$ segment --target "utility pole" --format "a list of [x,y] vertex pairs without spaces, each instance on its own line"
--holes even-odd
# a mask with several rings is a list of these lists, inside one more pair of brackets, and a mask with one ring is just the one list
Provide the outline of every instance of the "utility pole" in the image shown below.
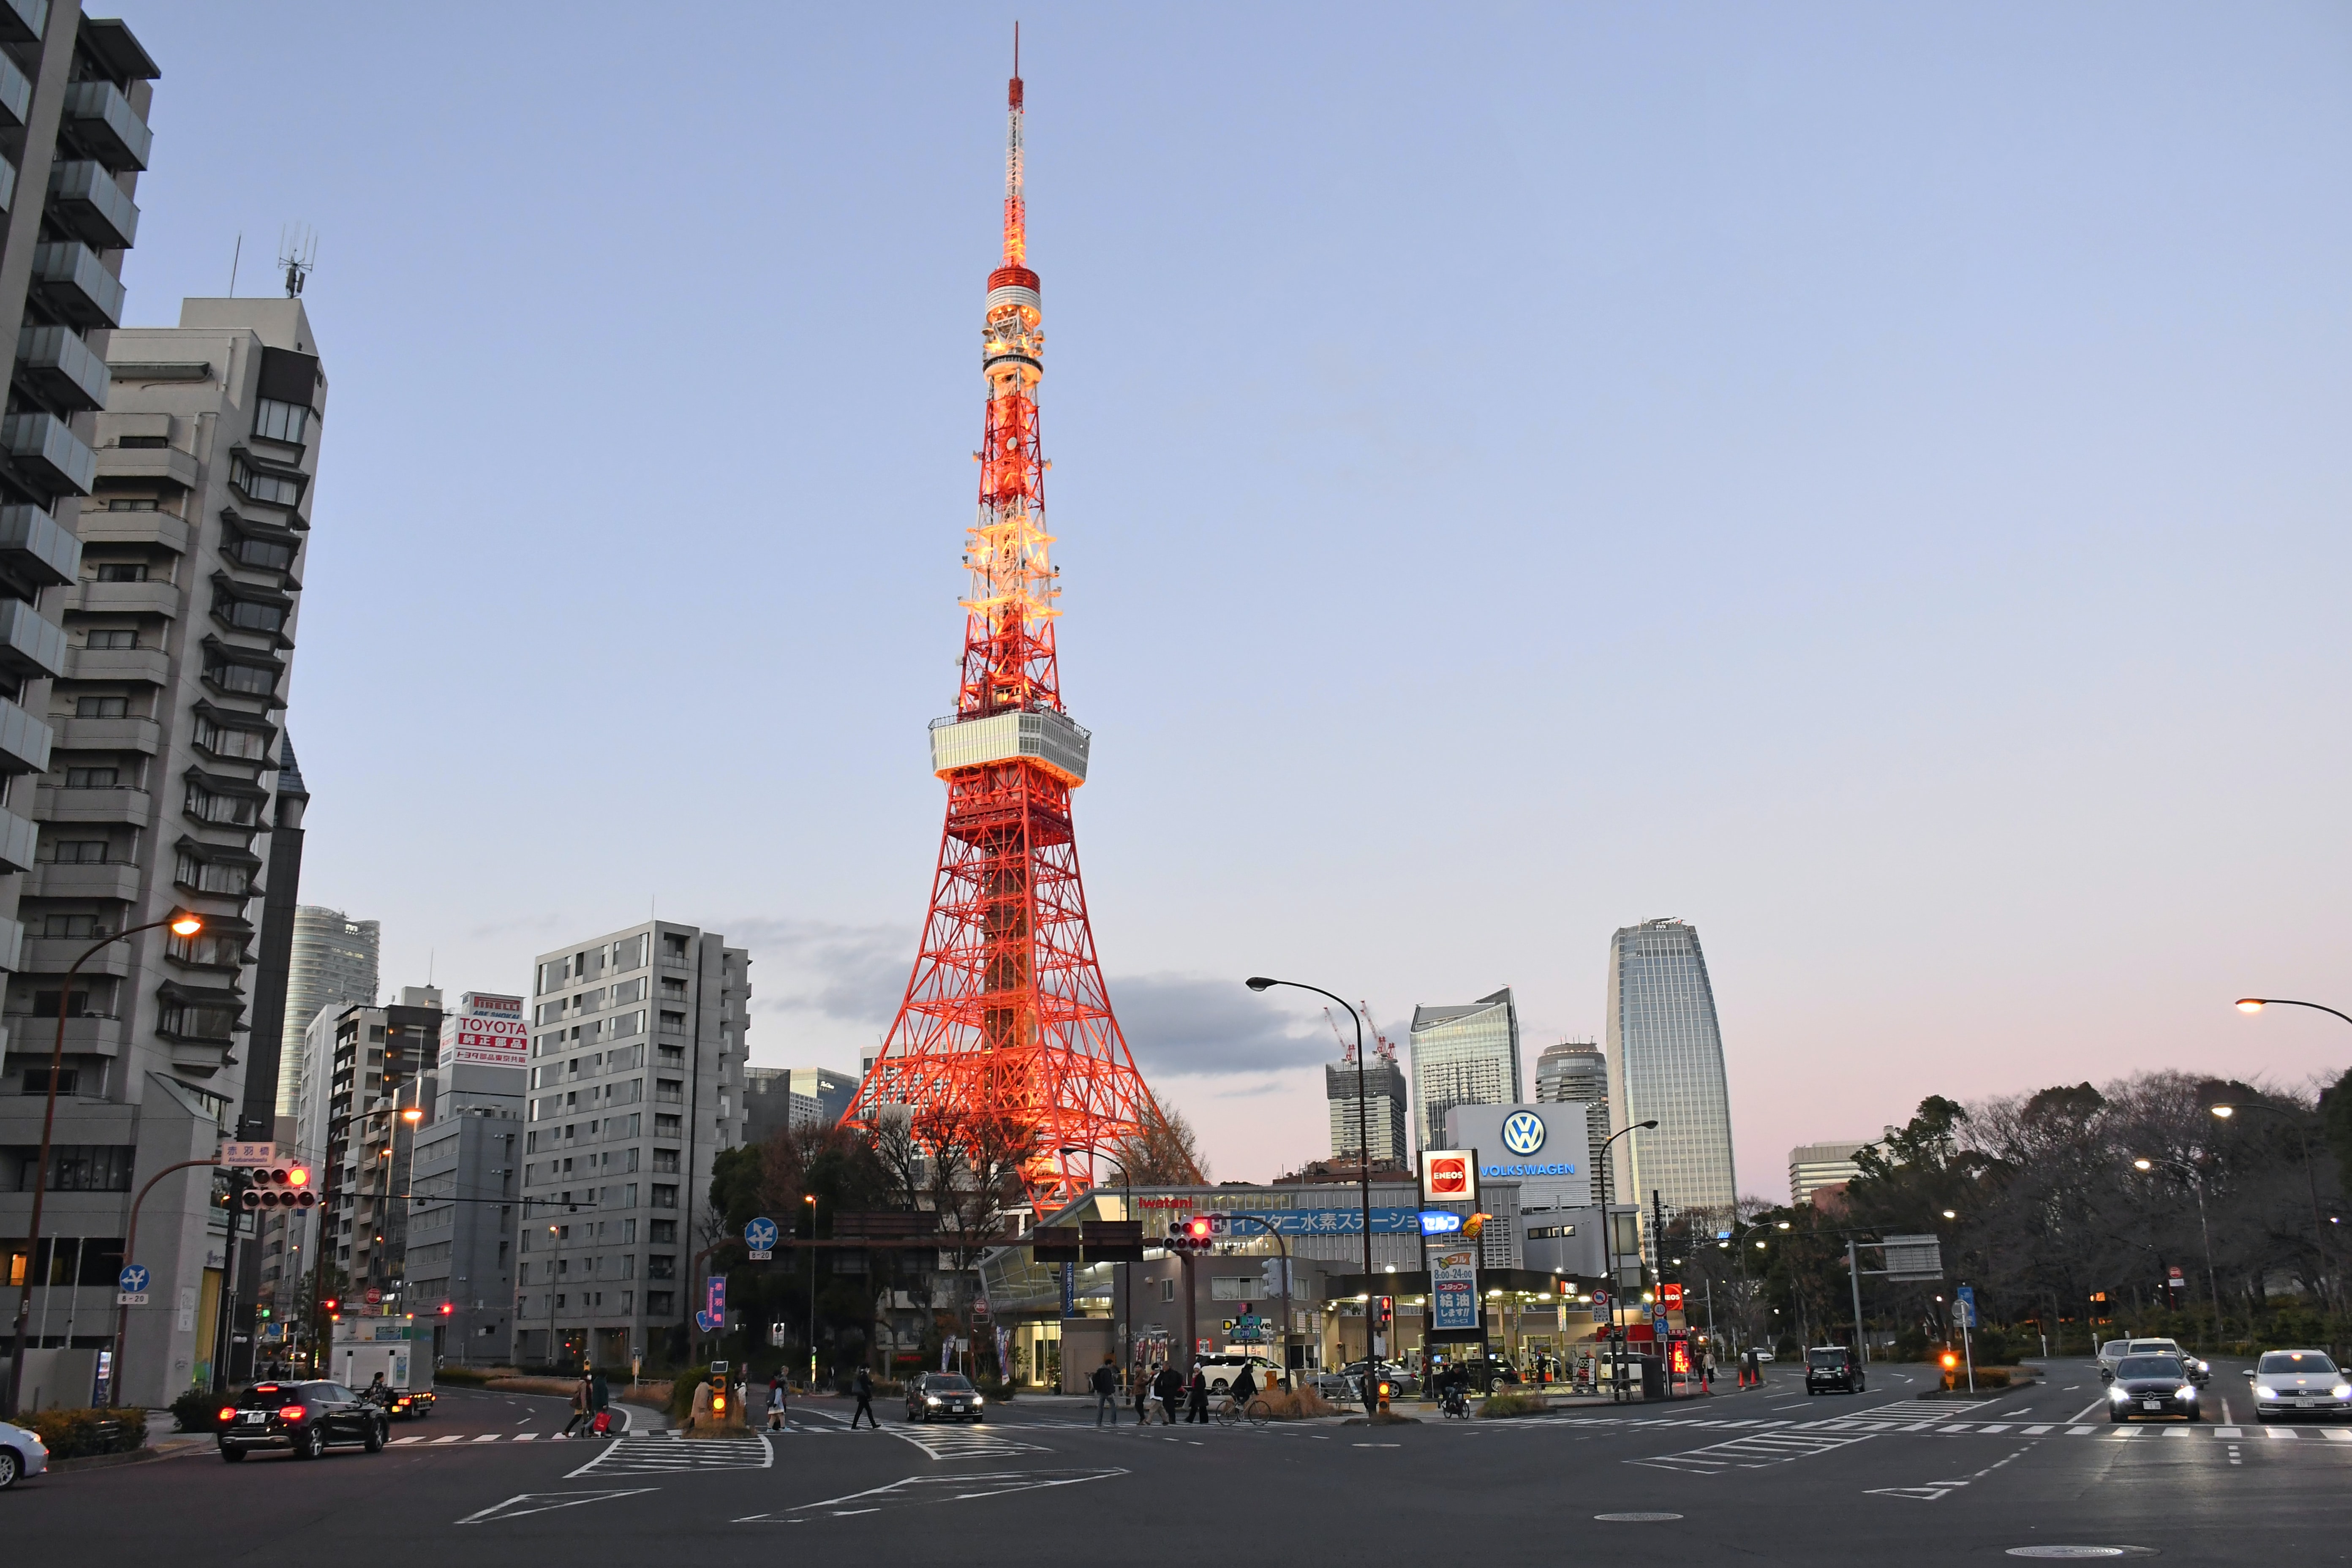
[[1861,1361],[1866,1364],[1868,1359],[1866,1340],[1864,1336],[1862,1307],[1859,1288],[1858,1247],[1854,1237],[1849,1233],[1847,1240],[1850,1277],[1854,1315],[1856,1352]]

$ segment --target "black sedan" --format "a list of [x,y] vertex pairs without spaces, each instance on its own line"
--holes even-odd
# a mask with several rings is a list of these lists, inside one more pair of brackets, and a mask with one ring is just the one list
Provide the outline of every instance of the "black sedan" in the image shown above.
[[2102,1373],[2109,1384],[2110,1422],[2120,1424],[2145,1417],[2177,1418],[2194,1422],[2199,1416],[2199,1390],[2189,1382],[2186,1366],[2180,1359],[2166,1355],[2126,1355],[2111,1373]]
[[1857,1394],[1865,1391],[1866,1376],[1853,1352],[1844,1346],[1811,1347],[1807,1352],[1806,1387],[1808,1394],[1832,1391]]
[[954,1373],[925,1373],[909,1379],[906,1385],[907,1418],[927,1423],[941,1417],[968,1418],[976,1423],[982,1420],[983,1398],[967,1377]]
[[388,1421],[383,1411],[344,1386],[326,1381],[258,1384],[239,1395],[236,1403],[220,1409],[217,1441],[223,1460],[235,1463],[257,1450],[285,1450],[299,1459],[317,1459],[333,1444],[358,1446],[370,1454],[383,1451],[388,1441]]

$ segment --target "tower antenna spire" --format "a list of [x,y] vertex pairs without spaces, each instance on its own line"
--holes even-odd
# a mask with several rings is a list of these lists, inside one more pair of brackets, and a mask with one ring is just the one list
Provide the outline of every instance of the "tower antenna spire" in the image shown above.
[[1019,23],[1014,26],[1014,52],[1013,73],[1008,84],[1008,129],[1004,217],[1003,266],[1017,267],[1025,264],[1025,205],[1024,195],[1024,84],[1019,72]]

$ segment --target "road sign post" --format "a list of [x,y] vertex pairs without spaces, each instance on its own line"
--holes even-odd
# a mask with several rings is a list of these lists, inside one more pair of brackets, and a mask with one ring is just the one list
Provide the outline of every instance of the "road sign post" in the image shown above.
[[776,1223],[763,1215],[748,1222],[744,1229],[744,1237],[751,1261],[767,1261],[772,1258],[773,1249],[780,1234]]
[[1975,1294],[1972,1286],[1962,1284],[1957,1289],[1953,1312],[1962,1331],[1964,1354],[1969,1393],[1974,1394],[1972,1350],[1970,1331],[1975,1325],[1977,1313]]

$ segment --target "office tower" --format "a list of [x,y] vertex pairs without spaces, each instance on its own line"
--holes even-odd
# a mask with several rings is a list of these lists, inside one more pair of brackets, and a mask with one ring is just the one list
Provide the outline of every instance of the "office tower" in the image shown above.
[[625,1365],[635,1353],[682,1352],[686,1320],[700,1305],[697,1230],[717,1152],[744,1141],[743,1079],[751,994],[748,952],[688,925],[657,920],[541,954],[534,970],[527,1117],[517,1244],[515,1357],[525,1363]]
[[1848,1141],[1820,1142],[1799,1146],[1789,1152],[1789,1169],[1792,1205],[1805,1205],[1816,1190],[1846,1183],[1861,1174],[1857,1152],[1874,1147],[1878,1140],[1856,1139]]
[[1413,1088],[1419,1108],[1417,1133],[1422,1149],[1443,1146],[1445,1111],[1458,1105],[1499,1105],[1521,1100],[1517,1025],[1511,990],[1507,987],[1469,1005],[1416,1006],[1410,1030]]
[[350,1005],[331,1015],[331,1050],[322,1113],[313,1146],[322,1150],[321,1194],[330,1228],[324,1242],[330,1263],[345,1276],[349,1290],[376,1289],[388,1300],[400,1300],[408,1207],[407,1201],[415,1132],[431,1115],[444,1017],[443,994],[436,987],[403,987],[398,1001],[382,1007]]
[[829,1124],[819,1099],[793,1089],[794,1068],[748,1068],[745,1073],[744,1103],[746,1115],[744,1142],[761,1146],[780,1133],[798,1133],[818,1130]]
[[403,1278],[407,1310],[434,1325],[434,1353],[459,1363],[506,1363],[511,1356],[514,1247],[519,1221],[520,1159],[528,1077],[526,1002],[521,996],[467,992],[443,1022],[440,1049],[432,1075],[431,1114],[415,1133]]
[[1635,1131],[1617,1142],[1612,1172],[1620,1197],[1650,1207],[1654,1192],[1671,1208],[1730,1208],[1736,1197],[1730,1121],[1721,1039],[1709,975],[1696,929],[1678,919],[1659,919],[1620,930],[1612,936],[1607,994],[1607,1036],[1611,1091],[1619,1128],[1655,1118],[1658,1129]]
[[1403,1072],[1390,1054],[1377,1053],[1363,1068],[1360,1115],[1358,1070],[1353,1059],[1324,1066],[1332,1160],[1356,1163],[1368,1138],[1373,1165],[1402,1165],[1407,1160],[1406,1128],[1408,1096]]
[[1589,1172],[1593,1203],[1606,1202],[1601,1152],[1611,1129],[1606,1058],[1597,1043],[1569,1040],[1549,1047],[1537,1060],[1535,1100],[1538,1103],[1583,1103],[1591,1108],[1584,1169]]
[[315,905],[298,905],[292,921],[284,1017],[279,1110],[299,1116],[312,1064],[304,1046],[312,1021],[323,1008],[337,1012],[345,1005],[374,1005],[379,990],[380,921],[353,920],[343,911]]

